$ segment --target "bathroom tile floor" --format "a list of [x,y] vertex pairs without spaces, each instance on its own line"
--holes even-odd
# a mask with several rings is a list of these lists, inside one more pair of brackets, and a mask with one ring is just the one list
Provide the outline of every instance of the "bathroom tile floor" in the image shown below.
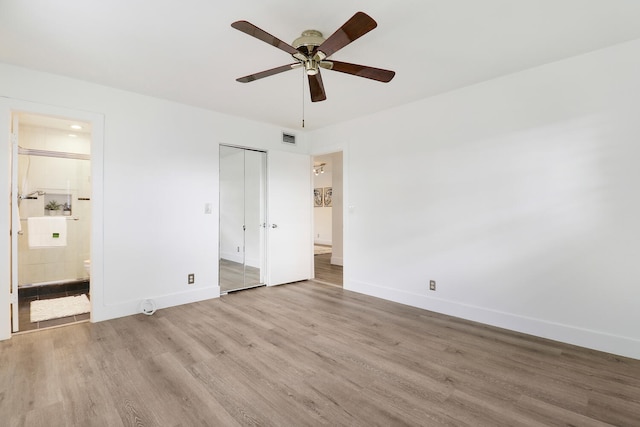
[[30,322],[30,305],[31,301],[37,300],[57,298],[76,295],[85,294],[89,297],[89,281],[78,282],[56,285],[52,285],[19,289],[19,298],[18,302],[19,312],[19,326],[20,332],[30,331],[73,323],[90,319],[90,313],[37,322]]

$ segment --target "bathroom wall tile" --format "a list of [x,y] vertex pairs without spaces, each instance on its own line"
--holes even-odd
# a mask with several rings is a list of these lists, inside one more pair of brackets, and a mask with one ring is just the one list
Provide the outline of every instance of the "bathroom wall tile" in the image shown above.
[[26,251],[26,256],[29,265],[40,264],[44,263],[43,262],[43,252],[47,249],[33,249]]
[[54,263],[58,260],[59,256],[60,248],[45,248],[40,250],[42,250],[42,262],[45,263]]
[[75,279],[80,278],[79,274],[79,270],[77,261],[66,261],[64,264],[64,268],[63,279]]
[[44,281],[45,277],[46,277],[44,264],[38,264],[40,265],[35,265],[31,267],[24,272],[24,277],[19,275],[19,284],[23,284],[27,283],[29,284],[34,283],[38,283]]
[[33,283],[34,281],[35,271],[32,269],[26,269],[20,270],[19,268],[18,277],[18,285],[21,286],[27,284]]
[[18,237],[18,247],[19,253],[28,250],[28,230],[25,228],[23,228],[23,235]]
[[65,277],[65,267],[63,263],[49,263],[44,265],[45,269],[45,274],[46,278],[45,281],[54,281],[67,279]]

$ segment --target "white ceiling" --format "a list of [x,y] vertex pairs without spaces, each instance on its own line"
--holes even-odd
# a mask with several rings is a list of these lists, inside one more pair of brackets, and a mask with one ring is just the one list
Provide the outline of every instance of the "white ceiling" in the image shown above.
[[301,126],[303,102],[303,75],[301,70],[294,70],[246,84],[234,82],[238,77],[293,62],[289,54],[229,27],[233,21],[244,19],[290,44],[305,29],[318,29],[328,36],[360,9],[378,21],[377,28],[333,55],[336,60],[394,70],[397,76],[387,84],[329,71],[322,71],[328,100],[311,104],[306,87],[304,93],[306,129],[313,129],[410,102],[493,78],[640,37],[640,0],[397,0],[391,1],[319,0],[237,0],[225,2],[212,0],[63,0],[0,0],[0,61],[67,76],[295,129]]

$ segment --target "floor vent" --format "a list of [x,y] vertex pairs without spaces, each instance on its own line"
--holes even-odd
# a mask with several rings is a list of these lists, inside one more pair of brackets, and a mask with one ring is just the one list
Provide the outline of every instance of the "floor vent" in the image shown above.
[[295,145],[296,145],[295,136],[295,135],[283,132],[282,135],[282,142],[286,144]]

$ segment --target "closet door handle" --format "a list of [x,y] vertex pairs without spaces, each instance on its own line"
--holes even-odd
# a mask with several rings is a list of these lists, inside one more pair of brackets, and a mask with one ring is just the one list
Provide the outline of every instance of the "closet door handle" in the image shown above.
[[273,224],[272,223],[271,228],[278,228],[278,225],[277,224]]

